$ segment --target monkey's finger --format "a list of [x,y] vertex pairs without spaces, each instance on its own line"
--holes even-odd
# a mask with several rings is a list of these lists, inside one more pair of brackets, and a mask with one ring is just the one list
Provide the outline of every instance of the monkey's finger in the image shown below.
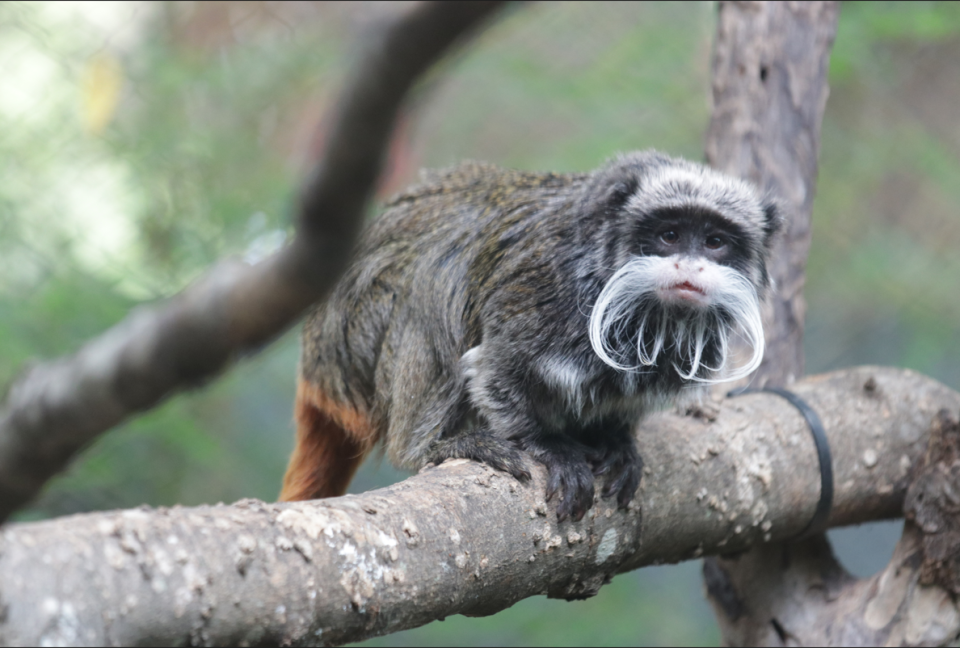
[[642,474],[642,468],[635,463],[631,463],[622,467],[621,471],[607,483],[602,492],[602,497],[607,498],[617,494],[618,508],[626,508],[633,497],[640,483]]
[[561,480],[560,471],[553,469],[549,470],[546,492],[546,500],[548,503],[552,501],[560,490],[561,486]]
[[438,464],[448,458],[466,458],[484,463],[496,469],[510,474],[519,481],[526,482],[532,477],[525,467],[523,455],[513,443],[483,431],[478,430],[470,434],[464,434],[444,439],[435,445],[429,461]]
[[618,464],[619,460],[615,453],[606,452],[601,456],[598,451],[595,455],[596,459],[591,460],[592,469],[593,475],[599,477],[609,472]]
[[589,503],[583,504],[586,498],[585,491],[589,490],[589,502],[592,502],[593,489],[591,477],[589,485],[582,482],[577,470],[569,467],[563,471],[558,471],[560,500],[557,507],[558,522],[563,522],[569,517],[576,521],[582,518],[585,512],[589,507]]
[[608,498],[619,493],[632,477],[631,473],[633,472],[632,466],[626,465],[620,465],[617,470],[611,476],[602,491],[602,498]]
[[572,512],[572,519],[579,522],[592,505],[594,497],[594,489],[591,478],[589,485],[582,485],[576,490],[575,503]]
[[512,455],[501,454],[492,456],[486,463],[499,470],[508,473],[521,482],[526,482],[530,480],[531,474],[524,468],[522,459],[520,453],[516,453]]
[[569,480],[565,499],[569,499],[571,505],[570,513],[573,520],[578,521],[582,519],[586,512],[592,506],[594,497],[594,479],[588,465],[584,463],[572,467],[568,476]]

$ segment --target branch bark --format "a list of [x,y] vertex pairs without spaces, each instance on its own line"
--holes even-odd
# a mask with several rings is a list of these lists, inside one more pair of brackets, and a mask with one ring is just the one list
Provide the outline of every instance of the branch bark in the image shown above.
[[[672,562],[721,551],[732,552],[792,537],[806,525],[819,497],[817,458],[802,417],[784,400],[768,394],[754,394],[723,402],[711,423],[701,410],[655,416],[639,431],[639,442],[649,467],[634,507],[623,513],[601,500],[582,521],[558,524],[543,499],[545,472],[533,465],[534,479],[527,486],[478,463],[450,461],[387,489],[356,496],[291,504],[269,504],[248,500],[229,506],[109,512],[6,527],[0,538],[0,644],[122,645],[201,643],[211,645],[302,643],[337,644],[417,626],[451,614],[488,615],[536,593],[573,599],[590,596],[614,574],[653,563]],[[899,515],[912,466],[924,456],[927,430],[938,410],[960,411],[960,394],[910,371],[864,367],[806,379],[793,386],[822,416],[835,453],[838,486],[831,524],[840,525]]]
[[451,3],[425,1],[369,35],[365,48],[338,105],[328,142],[299,202],[296,237],[290,245],[253,268],[239,261],[223,262],[182,293],[158,306],[136,309],[124,321],[81,348],[74,356],[33,366],[12,384],[0,411],[0,522],[32,498],[50,477],[62,470],[80,448],[133,413],[151,408],[176,391],[194,387],[224,370],[237,356],[252,353],[293,324],[310,306],[326,294],[347,260],[362,219],[364,207],[375,186],[387,144],[403,99],[418,77],[460,37],[501,7],[501,2],[475,1]]
[[[960,487],[960,426],[954,413],[945,410],[934,419],[928,450],[910,472],[915,475],[905,497],[908,520],[888,567],[870,578],[854,579],[836,560],[824,535],[798,543],[759,545],[743,556],[712,564],[707,571],[708,586],[721,584],[723,595],[712,597],[715,606],[722,601],[723,611],[717,610],[727,645],[770,646],[795,645],[828,646],[950,645],[960,633],[960,609],[956,596],[960,591],[956,566],[960,548],[956,500]],[[736,568],[721,573],[722,564]]]

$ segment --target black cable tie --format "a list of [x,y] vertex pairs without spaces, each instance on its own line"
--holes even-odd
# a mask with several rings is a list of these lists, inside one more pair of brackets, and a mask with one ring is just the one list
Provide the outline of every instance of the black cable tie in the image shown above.
[[823,424],[815,411],[798,395],[788,390],[774,387],[769,387],[761,389],[750,389],[742,388],[728,392],[728,397],[737,396],[749,393],[768,392],[776,394],[787,400],[800,411],[806,420],[816,446],[820,468],[821,488],[820,498],[813,517],[802,531],[798,534],[797,539],[804,538],[826,530],[829,516],[832,508],[834,491],[834,481],[831,452]]

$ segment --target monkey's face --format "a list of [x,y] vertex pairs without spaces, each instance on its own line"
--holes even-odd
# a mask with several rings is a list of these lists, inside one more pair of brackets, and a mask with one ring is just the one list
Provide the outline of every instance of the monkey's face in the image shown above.
[[[746,233],[732,221],[713,211],[695,207],[664,209],[635,221],[630,235],[632,254],[605,285],[595,304],[590,321],[590,339],[595,352],[607,365],[623,371],[642,371],[661,362],[671,362],[683,379],[700,382],[716,382],[744,377],[758,366],[763,354],[763,337],[757,289],[750,272],[752,247]],[[734,369],[727,364],[730,335],[741,335],[753,349],[752,357],[745,365]]]
[[745,245],[745,234],[738,226],[712,211],[695,208],[675,209],[661,211],[638,221],[632,234],[634,256],[660,257],[663,262],[650,264],[651,279],[655,286],[655,294],[664,304],[678,308],[707,308],[717,306],[725,297],[730,279],[725,267],[743,273],[748,268],[749,246]]
[[[585,203],[604,219],[612,219],[616,226],[596,232],[615,232],[615,238],[601,241],[602,250],[610,250],[614,268],[604,267],[613,272],[596,297],[589,321],[589,338],[593,350],[602,362],[619,371],[663,374],[673,368],[683,381],[717,382],[742,378],[758,367],[763,357],[764,342],[759,303],[768,282],[766,263],[780,219],[776,202],[765,200],[753,186],[706,167],[653,152],[644,152],[623,156],[593,176]],[[749,360],[737,368],[729,358],[730,339],[739,336],[754,350]]]

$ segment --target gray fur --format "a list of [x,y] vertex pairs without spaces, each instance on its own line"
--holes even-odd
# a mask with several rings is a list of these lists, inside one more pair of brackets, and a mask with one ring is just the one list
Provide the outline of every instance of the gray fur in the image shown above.
[[561,513],[581,514],[592,503],[592,475],[583,472],[588,459],[598,473],[609,469],[620,489],[635,488],[639,475],[628,463],[640,465],[627,432],[643,414],[695,386],[707,374],[704,367],[689,367],[666,343],[654,364],[641,371],[621,371],[603,362],[590,344],[590,312],[612,275],[645,252],[637,248],[635,228],[662,206],[706,208],[735,224],[746,237],[738,260],[740,271],[761,299],[768,284],[764,261],[776,226],[775,210],[764,204],[753,188],[698,165],[650,151],[622,156],[592,174],[523,173],[474,162],[424,176],[424,182],[393,198],[362,240],[353,263],[327,301],[315,309],[304,328],[302,376],[337,401],[348,403],[369,417],[392,462],[412,470],[454,454],[480,458],[521,476],[516,457],[495,458],[470,451],[469,435],[486,435],[485,449],[505,455],[517,446],[550,467],[552,488],[562,494]]

